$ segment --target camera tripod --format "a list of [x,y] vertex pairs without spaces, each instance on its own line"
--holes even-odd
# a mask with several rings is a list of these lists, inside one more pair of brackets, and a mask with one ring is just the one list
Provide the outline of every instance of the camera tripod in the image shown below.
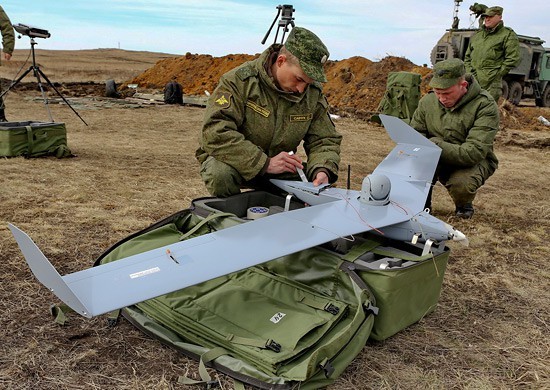
[[281,19],[278,24],[277,29],[275,34],[274,43],[277,43],[277,39],[280,29],[282,29],[281,44],[284,42],[285,33],[289,31],[288,25],[295,26],[294,19],[292,15],[295,10],[292,5],[279,5],[275,8],[277,8],[278,12],[274,20],[263,39],[260,43],[265,44],[266,41],[280,14],[281,15]]
[[32,71],[36,79],[42,95],[43,100],[48,112],[49,116],[51,122],[54,122],[48,103],[48,99],[47,99],[42,83],[41,76],[47,83],[59,96],[71,109],[87,127],[88,125],[84,120],[65,98],[51,82],[48,78],[42,71],[36,63],[35,56],[35,51],[34,47],[36,43],[33,37],[30,38],[31,46],[32,60],[32,64],[17,80],[13,81],[7,89],[0,94],[0,100],[16,85],[25,77]]

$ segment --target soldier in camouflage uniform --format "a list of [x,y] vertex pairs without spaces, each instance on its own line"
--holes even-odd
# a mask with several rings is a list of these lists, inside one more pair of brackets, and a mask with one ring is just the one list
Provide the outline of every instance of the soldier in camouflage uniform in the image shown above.
[[[478,82],[470,74],[466,74],[464,63],[459,59],[450,59],[438,63],[434,66],[433,77],[429,84],[434,90],[421,98],[410,125],[441,148],[442,152],[433,182],[439,181],[445,186],[455,203],[457,216],[463,218],[471,218],[474,212],[473,203],[477,191],[494,172],[498,166],[498,161],[493,149],[493,142],[499,127],[499,114],[497,104],[487,91],[482,90]],[[431,191],[426,205],[431,208]]]
[[[14,49],[15,37],[13,27],[10,20],[5,12],[0,5],[0,28],[2,36],[2,50],[4,54],[4,57],[6,60],[10,60]],[[2,97],[0,100],[0,122],[6,122],[5,112],[5,108]]]
[[482,28],[484,23],[484,17],[483,15],[486,11],[488,7],[485,5],[477,2],[475,3],[469,7],[470,12],[471,10],[471,15],[475,15],[476,18],[479,18],[479,28]]
[[[315,34],[303,28],[295,27],[290,33],[284,45],[274,44],[262,53],[258,59],[247,62],[223,75],[207,105],[199,147],[195,155],[201,165],[200,172],[208,190],[213,196],[224,197],[239,193],[242,187],[258,188],[270,190],[269,179],[274,177],[283,178],[297,178],[296,168],[304,169],[307,177],[316,185],[337,181],[341,138],[330,118],[328,111],[328,103],[322,91],[321,82],[327,82],[323,67],[329,55],[327,48]],[[295,153],[301,141],[308,158],[306,165]]]
[[510,70],[518,65],[520,61],[519,43],[518,38],[514,31],[510,27],[505,27],[502,21],[503,7],[489,7],[482,15],[483,21],[483,25],[471,38],[465,54],[464,61],[467,72],[471,73],[477,80],[483,89],[486,89],[497,102],[502,94],[502,79]]

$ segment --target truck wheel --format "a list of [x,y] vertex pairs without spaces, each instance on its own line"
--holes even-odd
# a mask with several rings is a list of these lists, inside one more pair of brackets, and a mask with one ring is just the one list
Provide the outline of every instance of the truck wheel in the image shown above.
[[509,92],[509,88],[508,83],[504,80],[503,79],[501,83],[502,95],[503,99],[508,99]]
[[549,83],[544,90],[540,99],[535,99],[536,105],[540,107],[550,107],[550,83]]
[[510,84],[509,89],[508,99],[512,104],[517,105],[518,105],[521,99],[522,95],[523,89],[520,83],[516,81],[512,81]]

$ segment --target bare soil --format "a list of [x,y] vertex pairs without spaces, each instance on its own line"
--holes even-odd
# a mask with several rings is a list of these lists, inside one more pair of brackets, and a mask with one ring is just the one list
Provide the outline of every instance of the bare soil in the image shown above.
[[[87,123],[88,127],[64,104],[54,98],[49,106],[55,121],[66,123],[69,146],[76,157],[66,159],[46,158],[0,158],[0,261],[4,266],[0,278],[0,388],[11,389],[165,389],[186,388],[175,383],[181,374],[197,377],[198,364],[137,331],[125,321],[110,329],[104,315],[90,320],[72,315],[65,327],[53,323],[48,306],[58,300],[33,278],[7,226],[8,221],[27,231],[62,274],[87,269],[102,252],[117,241],[177,211],[188,207],[193,199],[208,195],[201,181],[194,156],[204,108],[135,102],[101,98],[101,90],[84,94],[85,81],[100,86],[109,78],[125,84],[163,60],[163,54],[141,52],[99,51],[41,53],[36,57],[51,80],[64,85],[79,83],[65,89],[75,109]],[[550,226],[550,159],[549,150],[550,128],[535,121],[540,114],[550,119],[550,108],[501,106],[503,124],[495,147],[501,166],[480,191],[475,203],[476,213],[472,220],[456,220],[451,200],[441,185],[434,188],[434,214],[464,232],[471,239],[469,248],[451,244],[451,256],[437,310],[418,323],[383,342],[370,342],[330,389],[462,388],[473,389],[550,389],[550,326],[550,273],[548,269]],[[352,168],[352,188],[359,189],[363,177],[371,172],[393,146],[382,127],[357,118],[352,109],[335,123],[343,135],[341,177],[338,185],[344,187],[348,163]],[[335,63],[329,72],[347,83],[327,93],[347,95],[348,103],[356,100],[354,91],[364,91],[363,101],[371,98],[369,78],[383,86],[385,77],[361,76],[364,68],[376,63],[357,57],[352,64]],[[8,118],[12,121],[49,120],[45,105],[34,84],[9,93],[6,100]],[[212,371],[224,390],[234,388],[230,379]],[[13,65],[0,67],[0,77],[13,79]],[[108,58],[110,68],[97,72]],[[351,80],[365,80],[359,88]],[[371,110],[357,105],[354,110]]]

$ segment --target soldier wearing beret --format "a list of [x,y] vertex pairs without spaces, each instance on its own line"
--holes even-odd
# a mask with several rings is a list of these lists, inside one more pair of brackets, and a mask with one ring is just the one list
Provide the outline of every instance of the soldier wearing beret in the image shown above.
[[[316,185],[337,181],[341,138],[330,118],[328,111],[328,103],[322,91],[321,82],[327,82],[323,67],[329,56],[327,48],[315,34],[305,28],[295,27],[290,33],[284,45],[276,44],[270,46],[256,59],[243,64],[222,76],[218,85],[208,101],[200,141],[196,156],[201,165],[200,174],[209,192],[214,196],[225,197],[239,193],[242,187],[270,189],[269,179],[274,177],[290,179],[297,178],[297,168],[304,169],[306,176]],[[302,141],[307,157],[307,165],[294,153]]]
[[[478,190],[498,167],[498,161],[493,149],[493,142],[499,127],[499,114],[497,105],[488,92],[482,89],[476,79],[466,72],[464,64],[461,60],[456,58],[439,62],[434,67],[430,86],[434,89],[421,99],[411,121],[410,125],[440,147],[442,152],[433,182],[439,181],[445,186],[454,202],[456,216],[463,218],[471,218],[474,213],[473,201]],[[426,206],[431,208],[431,191]]]
[[510,70],[518,65],[520,61],[519,42],[516,33],[510,28],[504,26],[502,19],[503,7],[494,6],[486,9],[481,15],[483,24],[480,28],[471,38],[465,54],[464,60],[467,72],[473,74],[483,89],[486,89],[497,102],[502,94],[502,79]]
[[[2,7],[0,5],[0,27],[2,38],[2,50],[4,54],[4,58],[7,60],[10,60],[14,49],[15,36],[12,24],[9,18]],[[2,98],[0,98],[0,122],[6,122],[4,102]]]

